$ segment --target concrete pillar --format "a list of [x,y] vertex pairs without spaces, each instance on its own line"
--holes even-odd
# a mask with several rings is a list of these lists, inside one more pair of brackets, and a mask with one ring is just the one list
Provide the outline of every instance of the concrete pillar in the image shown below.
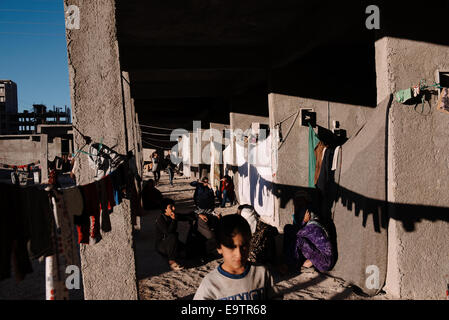
[[[422,113],[420,105],[415,111],[414,105],[401,104],[394,101],[391,108],[389,120],[388,159],[388,198],[390,205],[389,239],[387,280],[385,290],[390,294],[399,298],[414,299],[444,299],[446,286],[449,281],[448,269],[449,263],[449,221],[448,217],[449,197],[449,180],[445,178],[449,175],[449,140],[447,136],[447,126],[449,115],[436,110],[438,96],[432,94]],[[379,97],[417,85],[422,78],[429,84],[435,82],[435,70],[449,70],[449,51],[446,46],[389,37],[384,37],[376,42],[376,66]]]
[[47,161],[48,157],[48,135],[46,134],[41,134],[40,137],[40,157],[39,162],[40,160],[41,174],[41,183],[45,184],[46,183],[48,182],[48,165]]
[[[130,145],[129,128],[129,118],[133,116],[129,110],[129,99],[122,84],[116,29],[115,1],[108,0],[90,1],[72,0],[65,1],[66,5],[77,5],[80,11],[80,30],[67,30],[68,59],[73,119],[73,125],[85,135],[90,137],[95,141],[102,139],[104,144],[111,147],[116,145],[115,150],[125,155]],[[137,299],[138,295],[133,241],[130,204],[129,200],[124,200],[120,206],[115,207],[111,216],[112,232],[103,234],[103,238],[97,245],[81,245],[80,249],[85,299]],[[89,166],[87,157],[80,154],[78,168],[76,175],[79,184],[87,184],[94,180],[94,170]],[[84,145],[84,141],[78,131],[74,129],[74,142],[76,151]]]

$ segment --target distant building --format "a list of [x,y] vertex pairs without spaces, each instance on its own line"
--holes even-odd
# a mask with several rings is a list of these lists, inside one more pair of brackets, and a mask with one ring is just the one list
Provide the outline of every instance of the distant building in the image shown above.
[[33,106],[32,113],[26,110],[21,113],[16,113],[14,119],[17,124],[19,133],[22,134],[33,134],[38,133],[38,126],[41,125],[46,124],[50,125],[69,124],[71,123],[71,115],[70,108],[66,107],[62,108],[53,106],[53,110],[47,111],[47,107],[42,104],[34,104]]
[[0,80],[0,134],[18,134],[18,127],[14,119],[14,115],[18,113],[17,87],[16,83],[10,80]]

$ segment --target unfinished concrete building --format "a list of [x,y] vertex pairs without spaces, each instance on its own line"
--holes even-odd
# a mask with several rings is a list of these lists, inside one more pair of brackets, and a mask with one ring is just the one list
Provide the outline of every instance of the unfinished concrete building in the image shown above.
[[[379,4],[380,29],[367,29],[366,3],[342,5],[338,2],[323,3],[319,7],[308,1],[194,1],[175,5],[171,3],[111,0],[86,1],[66,0],[67,5],[78,5],[81,15],[80,30],[67,30],[68,58],[73,116],[73,124],[84,134],[115,148],[120,153],[134,152],[139,160],[142,146],[138,123],[185,129],[192,133],[192,121],[200,119],[203,129],[208,129],[211,122],[227,124],[231,112],[267,118],[271,130],[279,129],[282,133],[272,185],[274,198],[272,223],[281,230],[284,225],[291,222],[292,197],[296,190],[308,188],[308,126],[301,123],[301,109],[310,109],[316,116],[315,130],[325,134],[333,131],[335,120],[346,133],[347,142],[341,148],[339,179],[335,179],[342,192],[335,206],[334,222],[337,234],[339,260],[331,273],[357,285],[368,294],[375,294],[382,289],[394,297],[417,299],[442,299],[448,282],[449,248],[448,178],[449,142],[447,135],[448,114],[436,110],[438,93],[425,95],[424,105],[402,104],[393,100],[394,92],[418,84],[423,78],[429,85],[449,70],[449,44],[442,31],[448,6],[445,2],[416,10],[412,7]],[[113,231],[97,245],[80,247],[85,299],[138,299],[130,205],[127,199],[111,215]],[[90,182],[94,177],[86,159],[82,159],[76,175],[80,183]],[[378,269],[378,285],[366,287],[372,266]],[[74,132],[75,148],[85,144],[82,135]],[[433,32],[425,32],[431,24]]]
[[18,130],[18,126],[15,122],[14,116],[18,111],[17,88],[17,84],[11,80],[0,80],[0,134],[6,135],[9,134],[17,134]]

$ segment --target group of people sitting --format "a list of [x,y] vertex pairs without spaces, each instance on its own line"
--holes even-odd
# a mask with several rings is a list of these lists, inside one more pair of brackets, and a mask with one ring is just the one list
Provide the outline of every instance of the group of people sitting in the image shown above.
[[[223,256],[223,263],[203,280],[194,299],[210,299],[271,298],[276,295],[272,287],[272,278],[269,269],[276,268],[280,273],[314,267],[321,272],[331,270],[335,261],[335,252],[327,230],[314,208],[310,195],[306,192],[298,192],[294,198],[294,211],[291,224],[287,224],[284,228],[282,252],[277,252],[276,245],[279,233],[277,229],[263,221],[252,205],[244,204],[239,206],[236,213],[227,215],[215,214],[214,194],[207,179],[190,183],[197,188],[194,195],[195,211],[188,214],[177,213],[175,203],[172,199],[162,198],[162,211],[156,222],[156,250],[168,259],[168,264],[172,270],[181,270],[180,258],[194,257],[194,248],[201,248],[199,255],[216,258]],[[178,239],[177,221],[189,221],[193,228],[185,244]],[[247,281],[244,288],[229,279],[247,279],[249,276],[251,281]]]

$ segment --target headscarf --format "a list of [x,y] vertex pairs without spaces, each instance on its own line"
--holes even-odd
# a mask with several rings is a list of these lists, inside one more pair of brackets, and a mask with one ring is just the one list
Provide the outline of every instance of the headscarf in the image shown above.
[[256,228],[258,220],[258,216],[254,209],[255,208],[244,207],[241,212],[241,216],[245,218],[250,226],[251,232],[253,235],[256,230]]
[[300,190],[295,193],[293,201],[294,201],[294,203],[295,211],[293,215],[293,220],[294,224],[298,224],[296,225],[302,226],[306,211],[312,212],[312,199],[310,195],[307,191],[301,190]]

